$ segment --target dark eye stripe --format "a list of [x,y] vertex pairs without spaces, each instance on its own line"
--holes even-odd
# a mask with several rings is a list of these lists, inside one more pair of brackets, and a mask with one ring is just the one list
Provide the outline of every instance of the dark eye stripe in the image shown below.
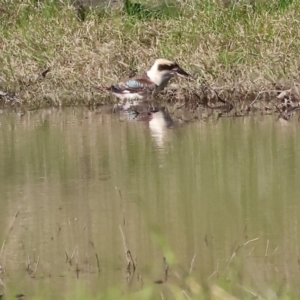
[[176,64],[171,64],[169,65],[159,65],[158,67],[158,71],[163,71],[168,70],[170,71],[179,66]]

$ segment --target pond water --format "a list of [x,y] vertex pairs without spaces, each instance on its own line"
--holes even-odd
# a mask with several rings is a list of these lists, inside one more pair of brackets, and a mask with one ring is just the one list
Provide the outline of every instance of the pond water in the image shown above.
[[[299,240],[300,192],[300,134],[298,121],[282,125],[273,116],[238,118],[223,118],[217,121],[195,122],[171,128],[162,128],[146,122],[120,120],[119,114],[97,113],[83,109],[48,110],[25,113],[22,117],[12,113],[1,113],[0,118],[0,265],[0,275],[7,288],[32,296],[47,287],[47,293],[60,295],[68,292],[78,285],[84,285],[94,294],[117,286],[134,289],[166,278],[166,262],[169,266],[168,281],[183,284],[190,272],[198,282],[214,283],[222,280],[234,282],[238,288],[264,294],[270,289],[279,292],[284,288],[299,293],[300,267]],[[127,260],[125,247],[129,249],[136,267],[135,273],[127,269]]]

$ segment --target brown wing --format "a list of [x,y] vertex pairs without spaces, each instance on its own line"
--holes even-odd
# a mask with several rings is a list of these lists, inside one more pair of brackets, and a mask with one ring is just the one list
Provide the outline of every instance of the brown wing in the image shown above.
[[127,81],[122,87],[125,88],[130,91],[135,92],[149,91],[153,91],[157,88],[156,84],[153,83],[146,74],[142,74],[144,75],[139,75],[132,78]]

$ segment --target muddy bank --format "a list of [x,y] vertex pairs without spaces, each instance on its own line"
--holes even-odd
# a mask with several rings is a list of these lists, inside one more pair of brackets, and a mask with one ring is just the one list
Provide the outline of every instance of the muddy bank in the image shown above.
[[[11,93],[0,89],[0,104],[2,109],[11,109],[23,114],[30,110],[35,110],[41,108],[52,107],[84,106],[94,110],[101,110],[104,106],[106,111],[117,112],[124,112],[129,113],[131,119],[138,119],[152,110],[166,107],[168,112],[175,118],[184,122],[196,120],[205,120],[212,117],[218,118],[223,117],[244,117],[256,114],[263,115],[275,115],[282,119],[289,120],[296,114],[299,109],[299,83],[287,84],[289,83],[273,84],[258,91],[246,91],[238,87],[234,87],[229,89],[202,84],[198,87],[182,87],[177,84],[173,84],[168,88],[154,98],[147,101],[141,102],[138,105],[127,102],[126,105],[118,103],[117,99],[109,93],[101,91],[96,87],[92,87],[89,91],[81,92],[76,91],[62,92],[60,97],[56,96],[54,99],[51,95],[37,96],[31,89],[31,84],[33,87],[41,80],[45,80],[48,71],[44,71],[36,80],[18,93]],[[22,98],[22,94],[28,97],[28,93],[32,95],[30,103]]]

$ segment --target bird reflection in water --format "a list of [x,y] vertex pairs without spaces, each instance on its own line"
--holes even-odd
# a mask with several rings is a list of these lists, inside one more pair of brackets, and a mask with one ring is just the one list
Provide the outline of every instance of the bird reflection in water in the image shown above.
[[151,135],[159,148],[163,148],[168,136],[168,130],[174,126],[174,123],[165,107],[161,107],[160,109],[155,109],[150,111],[149,115],[150,117],[149,126]]
[[149,105],[145,103],[141,103],[138,105],[132,106],[125,110],[123,108],[120,113],[120,121],[134,121],[145,122],[149,124],[150,133],[159,148],[163,148],[166,141],[167,141],[169,134],[168,135],[169,129],[174,127],[174,122],[170,116],[167,109],[164,107],[156,108],[152,108],[149,112]]

